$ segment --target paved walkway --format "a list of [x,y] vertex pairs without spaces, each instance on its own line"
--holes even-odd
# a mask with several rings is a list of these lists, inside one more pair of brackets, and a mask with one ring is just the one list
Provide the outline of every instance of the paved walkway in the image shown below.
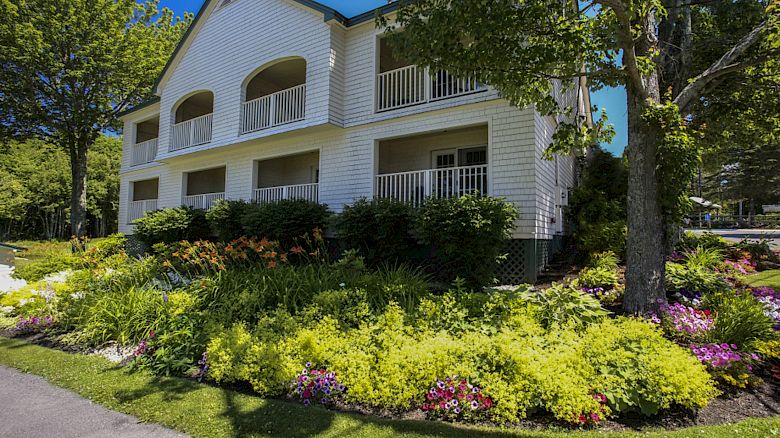
[[186,436],[157,425],[141,423],[136,418],[108,410],[67,390],[53,386],[41,377],[22,373],[16,370],[0,366],[0,437],[49,438],[101,438],[105,437],[118,438],[140,438],[145,437],[180,438]]

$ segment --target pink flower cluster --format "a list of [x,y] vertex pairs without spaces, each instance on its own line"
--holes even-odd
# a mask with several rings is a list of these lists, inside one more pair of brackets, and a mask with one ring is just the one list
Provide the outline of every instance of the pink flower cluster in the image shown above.
[[607,397],[603,393],[598,393],[593,395],[594,399],[599,402],[600,407],[598,412],[593,412],[587,415],[582,414],[577,417],[577,422],[582,425],[589,424],[596,424],[603,420],[602,415],[606,415],[606,409]]
[[756,287],[751,289],[751,293],[758,300],[764,304],[765,308],[765,312],[769,317],[773,319],[775,323],[773,327],[775,331],[780,331],[780,292],[770,287]]
[[431,387],[426,396],[426,400],[420,408],[429,415],[450,418],[472,417],[483,414],[493,406],[492,398],[484,395],[481,388],[472,384],[466,379],[459,379],[456,375],[443,380],[437,379],[435,386]]
[[[722,369],[729,368],[745,359],[739,352],[735,344],[724,344],[714,344],[692,345],[690,347],[695,356],[704,364],[715,369]],[[754,360],[758,360],[758,356],[753,353],[749,357]],[[745,367],[751,371],[750,364]]]
[[54,326],[54,319],[50,316],[38,317],[37,315],[32,317],[24,318],[20,318],[13,330],[15,333],[20,334],[35,333],[43,331]]
[[155,337],[155,331],[151,330],[148,337],[141,340],[133,353],[133,357],[137,358],[145,354],[150,351],[148,344],[148,341]]
[[308,406],[316,402],[323,404],[327,404],[336,396],[344,392],[346,389],[345,385],[341,384],[337,381],[336,373],[327,371],[326,369],[313,369],[312,362],[307,362],[305,366],[292,385],[294,394],[301,400],[304,405]]
[[745,257],[736,262],[729,260],[724,261],[727,271],[738,272],[743,275],[747,275],[756,271],[755,263]]
[[679,303],[675,303],[662,309],[665,315],[665,319],[669,321],[676,332],[691,335],[697,335],[709,332],[714,327],[714,318],[709,310],[699,310]]

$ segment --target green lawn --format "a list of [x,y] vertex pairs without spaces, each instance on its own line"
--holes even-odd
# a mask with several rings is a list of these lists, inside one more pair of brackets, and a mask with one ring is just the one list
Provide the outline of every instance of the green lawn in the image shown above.
[[752,286],[765,286],[770,287],[776,289],[780,289],[780,270],[767,270],[751,275],[747,277],[747,282]]
[[[565,433],[535,432],[457,427],[441,423],[418,421],[390,421],[365,416],[332,412],[318,407],[307,408],[297,404],[273,400],[265,400],[258,397],[177,378],[159,378],[143,372],[131,372],[117,367],[103,358],[70,354],[15,340],[0,337],[0,364],[42,376],[55,385],[66,388],[112,409],[133,415],[145,421],[159,423],[197,437],[365,437],[369,438],[386,437],[564,437]],[[760,437],[780,435],[780,416],[772,419],[752,420],[733,425],[686,429],[674,432],[665,431],[623,434],[591,432],[578,432],[575,436],[716,437],[734,436],[747,437]]]

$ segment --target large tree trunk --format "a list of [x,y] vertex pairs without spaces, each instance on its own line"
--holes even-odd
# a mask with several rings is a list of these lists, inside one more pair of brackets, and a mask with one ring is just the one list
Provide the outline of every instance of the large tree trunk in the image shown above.
[[87,212],[87,152],[88,148],[86,144],[79,142],[70,148],[71,156],[72,185],[71,196],[71,211],[70,215],[71,223],[71,232],[73,236],[80,237],[84,236],[86,230]]
[[[660,132],[658,127],[644,120],[643,115],[645,109],[649,104],[660,103],[660,95],[658,70],[642,77],[645,96],[631,83],[627,84],[628,128],[628,143],[627,152],[629,171],[627,202],[628,225],[626,287],[624,299],[624,309],[627,313],[634,314],[657,310],[659,305],[666,302],[664,277],[665,273],[665,249],[667,245],[666,227],[659,201],[659,184],[656,178],[657,152]],[[655,41],[648,39],[637,43],[637,54],[641,56],[648,54]],[[646,25],[646,35],[653,35],[655,23],[652,13]]]
[[656,157],[658,138],[657,128],[641,119],[646,103],[629,92],[628,103],[628,146],[627,151],[629,170],[627,201],[628,225],[626,285],[624,300],[624,309],[630,314],[643,313],[657,309],[660,303],[665,302],[664,267],[664,259],[666,243],[666,228],[659,203],[658,182],[656,178]]

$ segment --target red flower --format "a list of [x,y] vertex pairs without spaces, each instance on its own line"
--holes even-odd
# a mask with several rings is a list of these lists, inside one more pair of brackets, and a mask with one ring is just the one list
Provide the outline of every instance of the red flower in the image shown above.
[[304,391],[302,395],[304,399],[306,399],[310,398],[312,394],[310,390],[308,390],[308,389]]
[[486,408],[490,408],[493,404],[492,400],[489,398],[485,398],[483,402],[485,407]]
[[584,424],[586,421],[586,419],[585,415],[580,415],[578,419],[579,423]]

